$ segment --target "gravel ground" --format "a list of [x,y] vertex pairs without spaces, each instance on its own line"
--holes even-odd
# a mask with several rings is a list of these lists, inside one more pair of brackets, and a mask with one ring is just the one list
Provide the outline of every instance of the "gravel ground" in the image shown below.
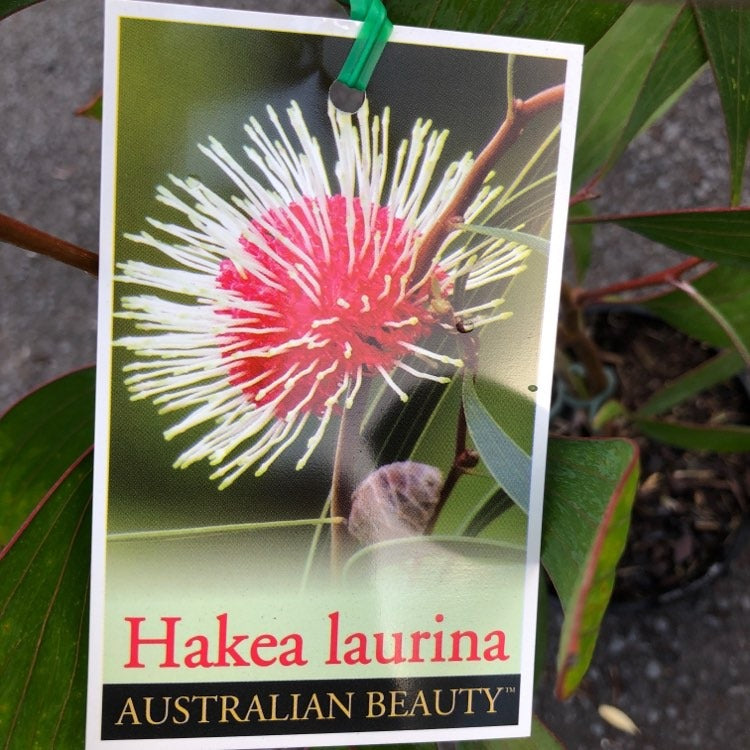
[[[655,609],[633,611],[620,607],[608,614],[592,670],[578,696],[562,705],[550,698],[550,676],[540,684],[537,710],[570,748],[658,749],[750,747],[747,719],[750,708],[750,547],[733,562],[730,573],[681,601]],[[87,248],[97,246],[99,150],[99,124],[70,114],[94,95],[100,88],[101,0],[49,0],[0,23],[0,210]],[[28,390],[62,373],[92,363],[95,355],[96,280],[52,261],[0,244],[0,413]],[[603,185],[603,209],[653,209],[671,206],[710,205],[727,199],[723,134],[718,102],[708,77],[703,76],[678,108],[678,114],[639,139],[622,164]],[[592,283],[602,283],[612,276],[635,275],[662,266],[667,256],[612,230],[598,235],[598,252],[592,271]],[[643,731],[632,738],[605,724],[596,713],[600,703],[611,703],[626,711]],[[332,3],[307,1],[310,12],[323,12]],[[233,7],[260,7],[263,3],[244,0]]]

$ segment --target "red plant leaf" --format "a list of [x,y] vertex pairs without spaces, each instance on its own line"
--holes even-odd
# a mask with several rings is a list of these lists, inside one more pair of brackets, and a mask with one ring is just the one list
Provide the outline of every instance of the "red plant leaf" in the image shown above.
[[565,616],[558,652],[558,670],[556,693],[563,700],[576,689],[590,664],[600,625],[611,596],[617,563],[625,546],[639,472],[639,450],[633,441],[622,439],[553,439],[549,445],[542,540],[542,561],[559,595]]

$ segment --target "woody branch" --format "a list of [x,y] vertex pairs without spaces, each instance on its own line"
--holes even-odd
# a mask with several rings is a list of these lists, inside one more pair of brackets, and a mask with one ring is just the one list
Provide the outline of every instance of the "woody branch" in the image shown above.
[[0,214],[0,240],[33,252],[50,257],[84,271],[94,276],[98,275],[98,258],[97,254],[37,229],[4,214]]
[[512,99],[505,119],[498,130],[479,155],[453,197],[431,228],[424,236],[416,253],[415,266],[415,277],[424,279],[429,273],[436,253],[449,233],[455,229],[455,222],[461,220],[488,174],[504,151],[516,141],[528,123],[538,114],[562,103],[564,94],[564,83],[544,90],[526,100]]

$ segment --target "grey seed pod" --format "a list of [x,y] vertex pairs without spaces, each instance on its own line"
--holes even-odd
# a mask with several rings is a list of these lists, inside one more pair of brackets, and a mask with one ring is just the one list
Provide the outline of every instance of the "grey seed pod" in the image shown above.
[[348,525],[349,533],[365,545],[387,540],[424,534],[431,524],[436,513],[443,484],[442,473],[435,466],[409,461],[383,465],[365,478],[352,494],[352,502]]

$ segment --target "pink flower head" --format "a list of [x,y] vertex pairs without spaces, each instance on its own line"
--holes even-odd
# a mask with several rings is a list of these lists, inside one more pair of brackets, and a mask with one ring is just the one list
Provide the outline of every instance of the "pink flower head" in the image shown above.
[[[296,464],[300,469],[317,447],[333,417],[352,405],[365,380],[377,375],[405,402],[409,396],[392,376],[397,368],[416,378],[447,383],[462,361],[419,345],[443,322],[435,294],[448,303],[457,284],[470,291],[518,273],[529,250],[499,237],[470,235],[471,243],[458,228],[443,241],[427,273],[416,267],[418,244],[448,204],[472,165],[471,154],[449,165],[438,179],[435,172],[448,132],[433,130],[430,122],[416,121],[409,140],[403,140],[391,161],[388,151],[389,110],[371,119],[365,106],[356,116],[329,110],[337,156],[334,191],[318,143],[310,134],[296,102],[288,110],[291,134],[270,106],[267,113],[274,130],[268,132],[254,117],[246,127],[251,145],[245,149],[249,164],[241,165],[214,139],[200,150],[232,179],[240,194],[228,202],[195,179],[169,179],[190,201],[160,186],[157,199],[185,215],[189,226],[149,220],[164,239],[145,233],[129,238],[158,250],[180,266],[168,268],[132,261],[121,264],[119,280],[172,293],[169,298],[143,295],[123,298],[119,317],[134,320],[139,333],[116,342],[143,358],[127,366],[127,384],[134,398],[150,398],[165,412],[188,410],[184,418],[165,433],[166,438],[201,427],[204,434],[175,461],[179,468],[203,459],[218,467],[212,475],[225,487],[252,466],[259,475],[295,443],[307,427],[310,434]],[[487,180],[462,219],[478,223],[494,213],[501,190]],[[455,315],[471,315],[475,327],[509,316],[496,310],[503,301],[496,297],[470,309],[455,310]]]

